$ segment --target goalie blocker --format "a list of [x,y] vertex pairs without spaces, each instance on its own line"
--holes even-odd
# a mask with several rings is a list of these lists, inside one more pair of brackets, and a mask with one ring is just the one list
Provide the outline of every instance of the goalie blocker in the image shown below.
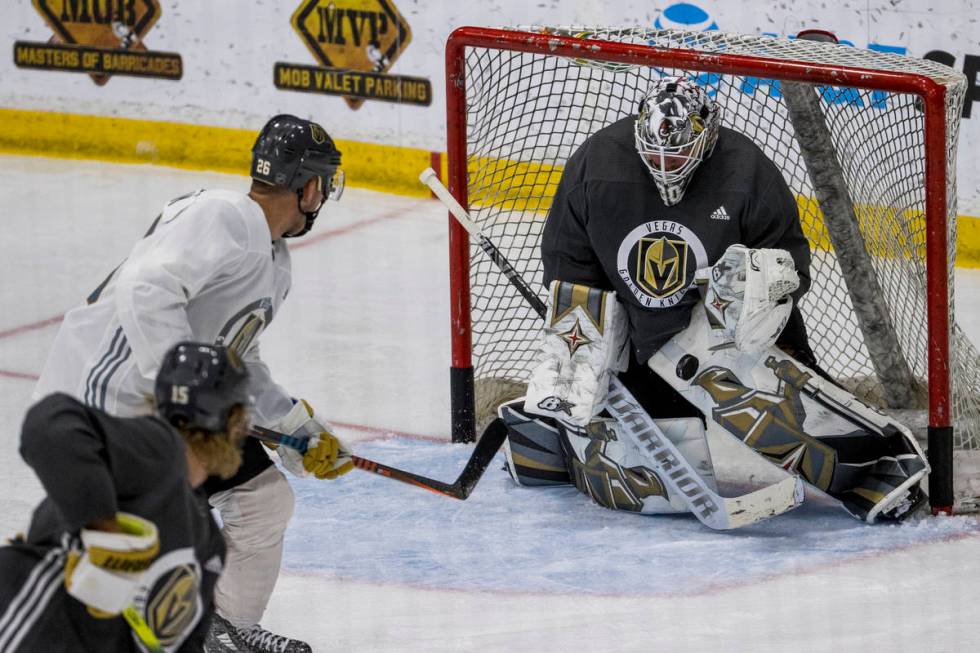
[[[518,484],[541,485],[572,483],[603,507],[648,513],[687,512],[687,507],[679,493],[668,492],[647,456],[634,441],[617,432],[617,421],[605,413],[600,417],[608,392],[611,374],[625,370],[628,359],[626,318],[615,293],[577,284],[555,281],[550,286],[548,307],[538,349],[537,361],[524,399],[501,406],[498,413],[508,428],[509,437],[504,446],[511,476]],[[658,426],[689,462],[694,463],[700,476],[716,491],[702,423],[697,417],[659,422]]]
[[[927,499],[918,484],[929,469],[909,430],[867,406],[847,392],[818,378],[811,370],[772,345],[785,323],[796,274],[787,268],[788,254],[779,250],[751,250],[735,245],[714,267],[706,293],[709,299],[722,299],[693,311],[691,323],[651,358],[648,366],[713,422],[775,464],[798,474],[813,486],[840,500],[847,511],[866,522],[903,519]],[[650,513],[682,511],[684,507],[667,494],[642,451],[617,434],[622,425],[600,414],[609,384],[609,375],[622,369],[619,354],[625,343],[602,336],[626,337],[616,326],[615,294],[556,281],[552,285],[549,311],[526,402],[502,405],[499,412],[510,432],[505,448],[510,474],[521,485],[542,485],[571,482],[604,507]],[[713,470],[700,419],[656,422],[704,478],[713,484]],[[601,296],[598,313],[586,302],[567,302],[568,297],[592,297]],[[571,335],[585,335],[585,343]]]

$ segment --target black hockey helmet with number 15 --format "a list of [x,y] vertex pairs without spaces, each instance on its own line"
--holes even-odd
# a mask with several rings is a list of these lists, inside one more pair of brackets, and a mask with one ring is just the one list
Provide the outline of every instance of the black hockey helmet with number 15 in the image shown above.
[[196,342],[180,342],[170,349],[164,357],[155,382],[155,400],[157,412],[165,421],[178,428],[217,432],[226,430],[229,412],[236,405],[251,406],[251,400],[248,389],[248,370],[236,353],[220,345]]
[[[252,149],[251,177],[260,182],[271,185],[284,187],[301,197],[305,184],[312,178],[318,179],[324,199],[339,200],[344,188],[344,175],[340,168],[341,154],[326,131],[317,123],[287,114],[280,114],[270,119],[262,129]],[[313,212],[302,211],[307,217],[306,226],[302,231],[288,236],[300,236],[309,231],[319,211],[320,206]]]

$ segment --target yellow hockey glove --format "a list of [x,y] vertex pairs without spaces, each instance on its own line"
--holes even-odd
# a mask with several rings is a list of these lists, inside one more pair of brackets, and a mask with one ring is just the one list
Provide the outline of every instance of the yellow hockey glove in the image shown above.
[[83,550],[70,552],[65,567],[65,585],[68,593],[86,605],[93,617],[106,618],[117,615],[130,604],[144,572],[152,563],[159,551],[159,540],[156,526],[151,522],[136,515],[120,512],[115,517],[123,532],[112,532],[82,528],[81,535]]
[[319,479],[328,479],[332,480],[351,471],[354,467],[350,452],[339,439],[328,431],[321,431],[318,435],[311,439],[309,447],[303,458],[303,466],[306,471],[312,473]]
[[300,457],[299,453],[282,446],[277,449],[285,467],[298,476],[304,476],[311,473],[320,479],[334,479],[351,471],[354,467],[350,447],[341,439],[332,433],[330,427],[316,417],[312,408],[305,400],[300,400],[294,405],[292,410],[280,421],[279,430],[295,437],[309,437],[308,450]]

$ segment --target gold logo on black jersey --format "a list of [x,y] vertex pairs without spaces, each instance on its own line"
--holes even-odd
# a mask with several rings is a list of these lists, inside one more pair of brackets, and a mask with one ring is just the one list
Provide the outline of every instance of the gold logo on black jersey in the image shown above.
[[669,309],[683,300],[688,291],[692,288],[695,270],[708,267],[709,260],[703,244],[697,233],[681,223],[664,219],[653,219],[637,225],[621,239],[616,258],[616,271],[619,280],[642,308],[653,309]]
[[166,574],[154,588],[147,606],[147,622],[163,645],[168,645],[177,641],[182,635],[186,635],[196,615],[199,580],[193,568],[187,565],[181,565]]
[[687,286],[687,260],[688,244],[682,239],[668,239],[665,235],[658,238],[640,238],[637,250],[637,267],[636,276],[638,284],[652,296],[659,299],[670,295]]

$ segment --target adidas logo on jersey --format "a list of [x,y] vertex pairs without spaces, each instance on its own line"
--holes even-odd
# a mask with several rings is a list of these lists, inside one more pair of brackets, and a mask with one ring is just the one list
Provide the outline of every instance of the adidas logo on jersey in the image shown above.
[[730,217],[724,206],[719,206],[715,211],[711,213],[710,218],[716,220],[722,220],[726,221],[730,220]]

